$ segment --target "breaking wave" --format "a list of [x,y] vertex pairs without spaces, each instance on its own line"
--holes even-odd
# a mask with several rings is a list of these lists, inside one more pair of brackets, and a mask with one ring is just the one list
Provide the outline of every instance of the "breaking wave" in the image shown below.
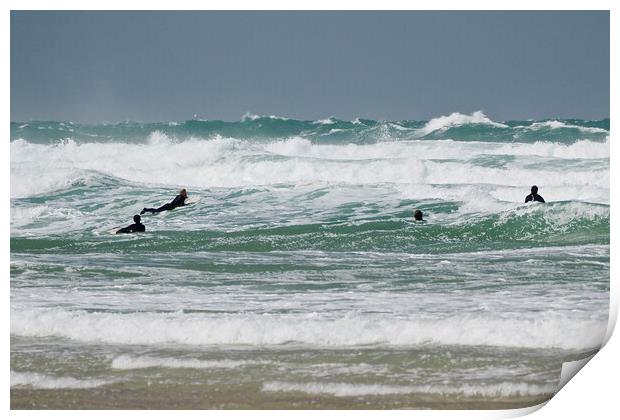
[[[11,312],[11,333],[23,336],[56,336],[80,341],[138,345],[174,344],[193,345],[236,345],[265,346],[284,345],[288,343],[327,347],[384,345],[399,346],[416,346],[430,343],[454,345],[478,345],[537,348],[588,349],[600,347],[607,326],[594,318],[578,320],[559,314],[536,314],[532,318],[523,317],[508,319],[471,315],[436,319],[425,317],[404,319],[392,316],[353,314],[343,318],[323,317],[317,314],[281,315],[236,315],[211,317],[193,314],[145,313],[120,314],[67,311],[59,309],[15,310]],[[572,334],[565,334],[569,325]],[[143,364],[153,364],[146,360],[142,360]],[[129,361],[135,365],[139,361]]]

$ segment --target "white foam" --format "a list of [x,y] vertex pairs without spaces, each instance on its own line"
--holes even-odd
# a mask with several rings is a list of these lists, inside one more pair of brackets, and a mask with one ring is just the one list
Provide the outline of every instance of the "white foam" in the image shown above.
[[325,135],[328,135],[335,134],[335,133],[347,131],[344,129],[334,128],[336,129],[332,129]]
[[115,358],[112,362],[112,368],[120,370],[145,369],[154,367],[175,368],[206,369],[234,369],[243,366],[269,363],[267,362],[248,360],[233,360],[229,359],[217,360],[183,359],[154,357],[144,356],[134,357],[127,355],[122,355]]
[[56,208],[45,205],[37,205],[29,207],[23,207],[11,206],[11,228],[18,228],[38,221],[63,220],[71,220],[82,217],[83,213],[78,210],[71,208]]
[[536,122],[528,126],[518,126],[513,128],[523,128],[532,130],[536,131],[547,128],[550,129],[560,129],[562,128],[577,129],[585,133],[608,133],[608,131],[604,129],[595,127],[586,127],[568,124],[555,120],[551,120],[547,121],[541,122]]
[[332,383],[325,383],[311,382],[307,383],[285,382],[268,382],[262,385],[262,392],[300,392],[310,394],[326,394],[340,397],[384,395],[423,394],[433,394],[462,396],[501,397],[507,397],[551,394],[556,392],[557,387],[523,383],[504,382],[496,384],[482,385],[473,385],[465,384],[461,386],[439,385],[394,385],[372,384]]
[[32,372],[22,372],[10,371],[10,387],[29,387],[39,389],[53,389],[66,388],[73,389],[98,387],[107,384],[112,383],[112,381],[93,379],[78,379],[71,377],[63,377],[53,376]]
[[412,346],[430,343],[460,345],[483,345],[538,348],[590,349],[601,345],[607,323],[598,319],[582,318],[552,311],[536,313],[529,317],[521,315],[511,318],[480,315],[467,315],[434,317],[410,315],[405,317],[401,316],[351,314],[338,318],[315,314],[279,315],[250,315],[242,314],[216,317],[196,314],[134,313],[127,314],[72,312],[59,309],[11,309],[11,333],[24,336],[57,336],[83,341],[130,344],[153,344],[174,343],[192,345],[247,345],[260,346],[281,345],[293,342],[316,346],[333,347],[375,345]]
[[243,115],[241,119],[242,121],[253,120],[260,118],[260,116],[252,113],[248,111]]
[[530,144],[517,143],[505,144],[491,150],[491,154],[497,154],[523,156],[537,156],[566,159],[600,159],[609,158],[610,154],[610,150],[609,137],[607,137],[605,142],[598,142],[587,140],[581,140],[568,145],[549,142],[537,142]]
[[250,112],[246,112],[242,117],[242,121],[253,120],[251,121],[256,120],[262,118],[267,118],[275,120],[280,120],[285,121],[290,120],[290,118],[273,115],[261,115],[253,114]]
[[409,131],[412,129],[405,127],[404,127],[396,123],[389,123],[389,125],[390,127],[399,131]]
[[453,113],[448,116],[443,116],[432,119],[427,122],[424,127],[417,130],[418,136],[424,136],[436,131],[442,131],[452,127],[470,124],[481,124],[504,128],[508,127],[507,125],[495,122],[491,120],[481,111],[477,111],[469,115],[463,114],[456,112]]
[[[546,206],[542,207],[536,203],[532,203],[507,211],[501,213],[497,224],[502,224],[514,220],[514,215],[526,217],[540,213],[547,224],[553,227],[556,232],[569,230],[572,221],[586,218],[592,220],[599,218],[609,218],[610,214],[610,207],[594,206],[585,203],[573,202],[559,206],[552,203]],[[531,232],[532,237],[536,237],[536,232]]]
[[[206,188],[220,187],[229,188],[279,184],[323,183],[360,185],[384,183],[407,184],[421,189],[430,184],[490,184],[524,187],[526,194],[530,185],[537,184],[544,190],[553,187],[583,187],[582,192],[588,189],[609,188],[609,166],[598,162],[595,167],[578,167],[568,173],[563,165],[556,167],[545,161],[536,166],[529,162],[545,159],[599,159],[609,159],[609,142],[580,141],[567,145],[545,142],[500,144],[496,143],[439,141],[407,141],[370,144],[321,145],[299,138],[263,143],[217,137],[211,140],[193,139],[178,141],[155,131],[148,139],[148,144],[132,143],[94,143],[78,144],[70,140],[53,145],[40,145],[18,140],[11,142],[11,197],[20,198],[62,189],[78,183],[90,184],[103,176],[120,178],[135,183]],[[501,167],[489,167],[471,163],[477,156],[512,156],[517,159]],[[577,195],[562,198],[574,200],[583,199]]]
[[334,118],[335,117],[328,117],[330,118],[319,120],[317,120],[313,122],[315,124],[330,125],[335,123],[336,122]]

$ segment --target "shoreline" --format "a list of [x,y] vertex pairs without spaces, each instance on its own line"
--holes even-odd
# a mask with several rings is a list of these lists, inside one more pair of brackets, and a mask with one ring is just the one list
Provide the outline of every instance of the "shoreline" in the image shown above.
[[505,397],[505,398],[485,398],[481,396],[464,397],[462,396],[417,394],[395,395],[334,396],[323,394],[310,394],[299,392],[262,392],[259,384],[250,384],[241,386],[196,384],[182,385],[153,384],[138,388],[127,385],[106,386],[84,389],[46,389],[14,388],[10,389],[10,410],[62,409],[70,410],[77,409],[171,409],[175,410],[196,409],[248,409],[252,410],[275,409],[367,409],[375,410],[396,409],[483,410],[512,409],[529,407],[548,401],[553,394]]

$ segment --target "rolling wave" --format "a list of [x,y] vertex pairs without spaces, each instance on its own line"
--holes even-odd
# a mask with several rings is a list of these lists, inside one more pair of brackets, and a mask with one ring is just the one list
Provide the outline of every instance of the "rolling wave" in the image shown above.
[[[76,223],[74,236],[64,237],[69,229],[66,224],[59,224],[60,230],[56,233],[47,228],[45,234],[36,238],[13,236],[11,240],[11,251],[16,252],[75,252],[79,247],[85,252],[116,252],[124,250],[160,252],[175,251],[244,251],[251,252],[304,250],[339,251],[438,252],[453,252],[492,249],[497,246],[519,248],[533,246],[608,244],[610,239],[610,206],[597,204],[565,202],[551,204],[545,207],[534,204],[526,204],[499,213],[477,214],[449,219],[449,209],[455,206],[438,207],[426,223],[413,223],[410,215],[381,217],[368,219],[267,226],[256,225],[238,226],[233,230],[207,228],[209,216],[185,215],[193,220],[189,227],[186,223],[181,231],[171,219],[154,222],[146,218],[147,232],[139,238],[132,236],[119,240],[107,234],[106,221],[101,221],[101,230],[94,238],[90,232],[84,232],[82,223]],[[22,215],[32,219],[20,228],[32,230],[33,215]],[[67,214],[67,219],[74,219],[76,214]]]
[[381,121],[357,118],[351,121],[340,120],[334,117],[318,120],[297,120],[283,117],[246,114],[240,121],[192,120],[181,122],[154,123],[132,122],[97,124],[82,124],[70,122],[41,121],[11,122],[11,140],[22,139],[38,143],[47,143],[70,138],[78,142],[109,141],[132,142],[144,142],[152,132],[160,132],[171,138],[182,140],[193,138],[213,139],[218,137],[248,140],[267,140],[299,137],[320,143],[354,143],[363,144],[399,140],[434,139],[451,139],[459,141],[511,141],[530,142],[541,141],[572,142],[580,139],[603,140],[609,135],[609,119],[594,121],[569,119],[565,120],[519,121],[494,122],[481,111],[470,114],[455,113],[425,121],[410,120],[400,121]]
[[[436,319],[427,317],[396,318],[392,315],[352,314],[337,318],[316,314],[300,314],[286,315],[264,314],[256,315],[244,314],[209,316],[203,314],[157,313],[144,312],[123,314],[74,311],[59,309],[15,310],[11,311],[11,333],[23,336],[57,336],[81,341],[139,345],[158,344],[217,345],[243,345],[266,346],[300,343],[320,347],[364,346],[375,345],[418,346],[430,343],[454,345],[481,345],[535,348],[591,349],[599,346],[605,333],[605,326],[597,320],[589,319],[573,320],[559,314],[540,314],[536,317],[508,319],[479,315],[457,316]],[[573,334],[565,334],[563,328],[570,321]]]
[[[195,188],[234,188],[260,185],[325,183],[358,185],[384,183],[420,185],[439,184],[497,184],[526,187],[544,180],[547,187],[563,187],[571,186],[598,187],[609,183],[609,140],[602,142],[583,140],[570,144],[542,142],[530,143],[496,143],[441,141],[406,141],[360,145],[351,143],[338,145],[316,144],[306,139],[296,138],[279,141],[262,142],[225,138],[176,141],[161,133],[150,135],[148,144],[136,143],[78,143],[72,140],[45,145],[19,140],[11,142],[11,197],[18,198],[60,190],[103,176],[119,178],[131,182],[152,185],[185,186]],[[578,197],[565,196],[561,199],[572,199]]]

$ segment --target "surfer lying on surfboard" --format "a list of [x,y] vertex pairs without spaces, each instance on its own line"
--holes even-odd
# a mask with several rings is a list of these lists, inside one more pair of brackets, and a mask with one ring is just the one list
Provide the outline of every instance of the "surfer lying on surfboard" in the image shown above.
[[186,189],[182,189],[179,194],[175,197],[173,201],[165,204],[158,208],[143,208],[140,214],[144,214],[145,212],[158,213],[164,211],[173,209],[185,205],[185,201],[187,198],[187,193]]
[[138,214],[133,216],[134,224],[128,226],[124,228],[119,229],[115,232],[116,234],[123,233],[144,232],[145,232],[145,225],[141,223],[141,218]]

